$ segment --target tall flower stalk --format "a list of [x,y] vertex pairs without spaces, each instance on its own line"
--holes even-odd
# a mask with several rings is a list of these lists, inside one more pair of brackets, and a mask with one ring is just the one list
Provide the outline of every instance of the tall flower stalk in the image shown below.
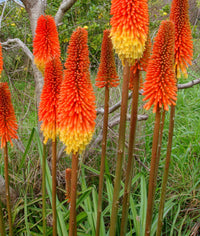
[[[187,79],[187,70],[188,64],[191,65],[192,61],[193,53],[193,49],[192,36],[190,27],[188,10],[189,8],[188,0],[173,0],[171,7],[170,20],[174,22],[175,26],[175,51],[174,55],[175,61],[175,72],[176,80],[181,77],[181,72]],[[175,115],[175,106],[173,105],[171,106],[170,117],[169,132],[166,159],[164,170],[160,202],[158,220],[158,224],[156,236],[160,236],[161,235],[164,206],[166,194],[167,181],[168,177],[170,161],[171,156],[172,142],[174,125]]]
[[123,0],[113,0],[111,7],[111,15],[113,15],[111,19],[111,37],[113,44],[115,50],[121,60],[124,67],[123,77],[122,94],[122,98],[120,118],[119,131],[118,147],[116,168],[115,175],[114,187],[112,209],[110,225],[110,236],[115,236],[116,228],[118,207],[119,201],[120,184],[122,171],[122,167],[124,152],[126,121],[127,108],[128,92],[129,81],[130,75],[130,68],[135,62],[135,60],[141,58],[145,47],[145,43],[147,39],[148,29],[148,6],[146,0],[139,1]]
[[[48,139],[52,139],[52,199],[53,221],[53,235],[57,235],[56,204],[56,142],[57,128],[58,106],[58,102],[61,84],[63,75],[61,62],[59,58],[57,57],[46,63],[44,77],[44,84],[41,96],[41,99],[39,109],[39,121],[42,121],[41,128],[43,132],[44,138],[44,144],[47,144]],[[43,181],[45,181],[45,176],[43,172]],[[45,192],[43,192],[43,198],[45,198]],[[45,162],[45,158],[43,161]],[[45,147],[44,150],[45,153]]]
[[70,202],[71,188],[71,177],[72,173],[70,172],[72,172],[71,168],[67,168],[65,172],[65,176],[66,188],[66,195],[65,193],[67,201],[69,204]]
[[86,146],[90,141],[94,132],[96,115],[95,104],[95,97],[90,79],[89,68],[89,52],[87,43],[88,35],[87,31],[85,29],[78,27],[72,34],[67,51],[68,55],[65,65],[64,80],[62,84],[60,96],[58,121],[59,123],[59,133],[60,139],[66,146],[66,151],[68,154],[72,153],[72,166],[71,185],[70,208],[69,236],[73,236],[77,234],[76,223],[76,199],[78,172],[78,159],[79,155],[86,147]]
[[[5,236],[5,226],[3,216],[3,214],[1,202],[0,200],[0,232],[2,236]],[[3,69],[3,62],[2,51],[2,47],[0,42],[0,80],[1,78],[1,73]]]
[[1,201],[0,202],[0,235],[2,236],[6,236],[5,229],[5,225],[3,217],[3,213]]
[[12,139],[17,139],[17,131],[16,133],[18,126],[16,120],[16,119],[13,106],[11,100],[11,94],[7,83],[0,82],[0,132],[1,144],[1,148],[4,149],[4,159],[5,171],[4,169],[5,175],[6,196],[7,206],[8,215],[9,229],[9,236],[13,236],[12,217],[10,199],[9,183],[8,164],[8,152],[7,143],[10,142],[13,146],[11,138]]
[[[57,228],[56,205],[56,146],[57,124],[57,119],[58,99],[63,75],[61,62],[59,58],[60,58],[60,48],[59,43],[58,34],[55,22],[52,16],[46,15],[42,15],[38,18],[37,25],[35,35],[33,43],[33,48],[34,60],[39,70],[43,73],[44,77],[44,84],[41,96],[41,101],[39,107],[39,121],[42,121],[41,127],[44,137],[44,144],[47,144],[48,139],[52,139],[52,200],[53,222],[53,236],[57,235]],[[43,230],[46,231],[45,212],[46,212],[45,205],[46,198],[45,183],[46,179],[45,166],[45,153],[43,154],[43,180],[42,178],[43,184],[42,192],[43,202]],[[45,152],[45,148],[44,148],[43,152]]]
[[122,236],[126,234],[127,221],[128,217],[129,202],[130,196],[131,182],[133,174],[134,157],[133,156],[134,152],[134,148],[136,133],[137,117],[138,107],[139,89],[141,86],[141,81],[142,79],[139,72],[143,70],[146,71],[150,55],[151,47],[151,42],[149,37],[147,38],[145,50],[143,54],[143,56],[140,60],[136,60],[135,64],[131,67],[131,72],[130,76],[129,87],[132,91],[132,102],[130,127],[129,138],[128,159],[126,171],[126,173],[124,191],[123,200],[121,221],[120,234]]
[[148,100],[144,107],[148,109],[154,104],[153,112],[156,112],[155,124],[153,137],[152,152],[150,174],[149,180],[148,195],[148,200],[146,220],[146,224],[145,235],[150,235],[154,201],[156,184],[158,168],[158,157],[159,159],[158,151],[159,135],[160,131],[161,109],[168,110],[170,105],[175,105],[177,89],[175,77],[174,66],[174,26],[173,22],[169,21],[163,21],[160,26],[157,34],[155,38],[155,42],[153,48],[153,52],[149,64],[147,71],[146,80],[144,84],[144,94],[145,96],[144,101]]
[[107,138],[108,121],[109,101],[109,88],[118,86],[119,82],[118,76],[116,70],[113,48],[112,42],[110,36],[110,30],[105,30],[103,36],[102,46],[101,51],[101,56],[99,68],[97,75],[96,82],[96,86],[100,88],[105,87],[104,113],[103,130],[102,148],[101,157],[101,163],[100,170],[99,183],[98,200],[97,213],[96,232],[96,236],[100,235],[100,223],[102,207],[103,184],[105,165],[106,148]]

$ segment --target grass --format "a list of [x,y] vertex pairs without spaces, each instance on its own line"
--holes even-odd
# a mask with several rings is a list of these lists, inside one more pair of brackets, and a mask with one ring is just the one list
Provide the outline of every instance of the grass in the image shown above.
[[[178,96],[175,119],[175,128],[174,132],[172,154],[168,184],[167,199],[174,198],[177,203],[168,217],[164,224],[163,228],[169,228],[165,235],[188,235],[191,233],[191,229],[195,224],[200,216],[200,213],[198,205],[200,202],[200,175],[199,171],[200,165],[199,159],[200,155],[200,147],[199,143],[200,137],[200,119],[199,115],[200,109],[199,85],[192,88],[178,91]],[[167,136],[169,113],[168,112],[164,132],[164,143],[161,156],[162,160],[164,160],[166,154]],[[151,115],[149,120],[146,123],[146,134],[150,135],[152,131],[153,116]],[[150,156],[151,136],[147,136],[146,139],[147,160],[148,162],[148,156]],[[162,168],[165,162],[161,160],[160,169],[160,177],[162,174]],[[187,81],[181,79],[180,83],[186,83]],[[159,193],[161,180],[159,184],[157,191]],[[158,199],[159,195],[157,193],[157,208],[159,201]],[[190,81],[191,77],[187,80]]]

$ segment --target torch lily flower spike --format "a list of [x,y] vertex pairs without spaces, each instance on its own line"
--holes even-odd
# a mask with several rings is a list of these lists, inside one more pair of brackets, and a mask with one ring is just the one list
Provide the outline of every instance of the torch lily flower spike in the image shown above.
[[144,91],[143,95],[145,95],[144,101],[149,100],[144,107],[148,110],[153,104],[154,106],[153,112],[156,112],[158,108],[164,107],[164,110],[169,110],[168,106],[173,104],[174,106],[176,103],[177,89],[175,76],[174,65],[174,25],[172,21],[163,21],[155,38],[155,41],[153,47],[153,52],[149,64],[147,71],[146,80],[144,84]]
[[96,82],[96,86],[100,88],[105,87],[115,87],[119,85],[119,81],[118,76],[116,71],[115,58],[114,60],[113,46],[112,41],[110,37],[110,30],[104,30],[103,37],[101,52],[101,56],[100,63],[97,75]]
[[38,19],[36,28],[35,35],[33,42],[33,52],[35,64],[36,64],[39,70],[43,73],[45,68],[45,64],[54,57],[60,57],[60,48],[58,34],[55,22],[53,17],[49,15],[41,15]]
[[68,57],[65,64],[64,80],[61,87],[59,107],[59,114],[58,118],[59,126],[59,133],[60,139],[66,146],[66,152],[71,154],[71,152],[75,153],[83,151],[91,139],[94,131],[95,125],[96,112],[95,107],[95,97],[90,79],[89,68],[89,54],[87,42],[88,34],[86,30],[79,27],[72,35],[69,44],[67,54],[68,52]]
[[13,146],[11,138],[12,139],[17,139],[17,131],[18,127],[15,115],[13,106],[11,100],[11,94],[7,83],[5,82],[1,82],[0,85],[0,132],[1,144],[1,148],[3,148],[7,145],[5,144],[9,141]]
[[114,56],[113,50],[113,46],[112,41],[110,37],[110,30],[104,30],[101,51],[101,58],[96,80],[96,86],[100,88],[105,87],[104,108],[103,134],[102,144],[101,157],[101,162],[99,180],[98,200],[97,213],[96,234],[96,236],[99,236],[100,232],[100,226],[101,218],[102,206],[103,184],[105,166],[106,148],[107,138],[108,122],[109,100],[109,88],[112,87],[116,87],[119,83],[118,75],[117,75]]
[[9,231],[9,235],[11,236],[13,235],[12,224],[12,217],[10,201],[9,183],[8,166],[8,148],[7,144],[8,140],[13,146],[11,138],[16,139],[17,139],[17,130],[18,126],[17,124],[13,106],[11,100],[11,94],[7,83],[2,83],[1,81],[0,86],[0,130],[1,148],[4,149],[4,163],[5,167],[4,171],[5,177],[5,188],[7,205],[8,219]]
[[173,0],[172,3],[171,7],[170,20],[174,21],[175,27],[175,66],[177,70],[177,78],[181,78],[181,71],[186,79],[187,77],[187,70],[188,64],[191,65],[192,63],[193,51],[193,47],[191,30],[189,20],[188,8],[189,8],[188,0]]
[[112,211],[110,221],[110,229],[109,236],[115,236],[116,234],[117,216],[119,199],[119,195],[121,184],[122,166],[124,154],[126,122],[127,107],[128,101],[128,93],[130,74],[130,66],[134,65],[136,59],[140,59],[142,56],[145,48],[145,44],[148,36],[148,27],[149,23],[148,6],[147,0],[112,0],[111,9],[111,15],[113,15],[110,22],[111,26],[111,37],[113,44],[115,50],[121,60],[124,67],[123,72],[122,98],[121,107],[120,117],[119,132],[118,143],[117,160],[116,165],[114,187],[113,194]]
[[125,62],[126,58],[131,66],[134,64],[135,59],[138,59],[142,57],[145,45],[146,39],[147,41],[149,18],[148,11],[148,7],[147,0],[112,0],[111,13],[112,17],[110,23],[112,27],[111,30],[111,36],[114,48],[119,56],[124,66]]
[[54,58],[48,62],[47,63],[45,69],[44,80],[44,84],[41,96],[41,99],[39,109],[39,121],[40,121],[44,122],[41,124],[41,130],[43,131],[44,137],[44,143],[45,143],[49,140],[47,139],[51,139],[54,141],[56,137],[56,131],[58,112],[58,103],[61,84],[63,76],[62,65],[60,60],[57,56],[57,58]]

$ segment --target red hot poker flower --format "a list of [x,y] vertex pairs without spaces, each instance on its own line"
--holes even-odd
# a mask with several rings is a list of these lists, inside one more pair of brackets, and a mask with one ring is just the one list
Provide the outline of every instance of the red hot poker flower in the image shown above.
[[44,143],[45,143],[50,139],[55,140],[56,136],[57,117],[58,107],[58,102],[61,84],[63,76],[61,60],[57,57],[58,58],[54,58],[48,62],[47,63],[45,69],[44,80],[44,84],[41,96],[41,99],[39,107],[39,121],[40,121],[44,122],[41,124],[41,129],[43,132],[45,138]]
[[116,70],[115,60],[114,58],[113,47],[112,42],[110,36],[110,30],[104,30],[103,37],[101,52],[101,56],[100,63],[97,75],[96,82],[96,86],[100,88],[105,87],[114,87],[118,86],[119,82],[118,76]]
[[95,98],[92,86],[90,79],[89,68],[89,53],[87,43],[88,34],[86,30],[80,27],[75,31],[74,31],[71,37],[67,53],[68,53],[68,57],[65,64],[65,74],[61,89],[59,108],[59,124],[60,138],[66,146],[66,153],[74,152],[83,151],[91,139],[94,131],[96,114],[95,107]]
[[177,78],[181,78],[181,72],[183,73],[184,77],[188,78],[187,77],[187,70],[188,64],[191,65],[192,63],[193,51],[193,47],[191,30],[189,20],[188,9],[189,7],[188,0],[173,0],[172,3],[171,7],[170,20],[172,20],[175,24],[175,65],[177,68]]
[[60,48],[58,34],[55,22],[53,17],[49,15],[42,15],[38,18],[33,45],[33,54],[35,58],[34,59],[35,63],[42,72],[44,72],[45,64],[53,57],[60,57]]
[[0,132],[1,144],[1,148],[5,147],[6,143],[6,142],[10,141],[11,145],[13,145],[11,139],[18,139],[16,130],[17,132],[18,127],[15,115],[13,106],[11,100],[11,94],[7,83],[0,83]]
[[2,47],[0,42],[0,79],[1,77],[1,73],[3,69],[3,62],[2,51]]
[[172,21],[162,21],[161,25],[155,38],[155,41],[153,47],[153,51],[148,67],[147,71],[146,80],[144,84],[144,91],[143,95],[145,95],[144,101],[149,100],[144,107],[148,110],[153,104],[154,106],[153,112],[156,112],[158,108],[164,106],[164,110],[168,110],[168,106],[172,104],[175,105],[177,89],[175,77],[174,66],[174,25]]
[[125,60],[128,60],[129,64],[133,66],[135,59],[141,58],[144,50],[146,39],[147,41],[149,18],[148,11],[148,7],[147,0],[112,0],[111,11],[111,15],[113,15],[110,22],[111,26],[112,26],[111,31],[111,36],[114,48],[122,61],[123,65]]
[[[133,80],[135,79],[135,75],[137,71],[138,70],[143,71],[147,71],[147,68],[150,56],[151,50],[151,41],[149,36],[146,42],[145,47],[145,49],[142,57],[139,61],[138,59],[136,60],[134,65],[131,67],[130,78],[129,85],[129,89],[132,90],[133,88]],[[140,89],[142,89],[143,84],[141,74],[140,72]]]

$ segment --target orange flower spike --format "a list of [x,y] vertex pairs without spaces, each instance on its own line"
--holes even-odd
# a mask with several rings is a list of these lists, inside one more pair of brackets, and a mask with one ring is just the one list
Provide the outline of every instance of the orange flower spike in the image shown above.
[[38,19],[36,28],[35,35],[33,42],[33,52],[35,64],[36,64],[39,70],[43,73],[45,68],[45,64],[53,57],[60,57],[61,52],[60,51],[60,46],[59,41],[58,34],[55,22],[53,17],[49,15],[41,15]]
[[104,30],[103,37],[101,52],[101,56],[100,63],[97,75],[96,82],[96,86],[100,88],[107,86],[108,87],[115,87],[119,85],[119,81],[118,76],[116,70],[116,68],[114,56],[112,41],[110,37],[110,30]]
[[[142,57],[139,61],[138,59],[136,60],[134,65],[131,67],[130,78],[129,85],[129,89],[132,90],[133,88],[133,80],[135,77],[136,71],[138,70],[143,71],[147,71],[147,67],[149,62],[151,51],[151,41],[149,35],[148,38],[145,44],[145,49]],[[143,81],[140,73],[140,89],[142,89],[143,85]]]
[[111,15],[113,15],[110,22],[111,26],[112,26],[111,31],[111,36],[114,48],[116,51],[124,66],[125,60],[128,60],[129,64],[132,65],[134,64],[135,60],[141,58],[144,50],[146,40],[147,40],[149,20],[148,9],[148,0],[112,0],[111,11]]
[[10,141],[12,147],[12,140],[10,139],[17,139],[17,131],[18,127],[15,115],[13,106],[11,100],[11,94],[7,83],[6,82],[2,83],[1,81],[0,86],[0,132],[1,144],[1,148],[5,147],[6,143],[6,142]]
[[144,84],[144,91],[143,95],[145,95],[144,101],[149,100],[144,107],[148,110],[153,104],[154,106],[153,112],[157,111],[158,106],[160,107],[164,106],[164,110],[168,110],[168,106],[172,104],[175,105],[176,102],[177,90],[175,75],[174,68],[174,37],[175,39],[174,32],[175,32],[174,27],[174,23],[171,21],[162,21],[161,25],[155,38],[155,41],[153,47],[153,51],[147,70],[146,80]]
[[41,128],[45,137],[44,142],[45,143],[50,139],[55,140],[56,136],[56,128],[57,124],[56,119],[57,121],[58,104],[60,89],[63,77],[62,66],[60,59],[57,57],[58,58],[54,58],[48,62],[47,63],[45,69],[44,80],[44,84],[41,96],[41,99],[39,107],[39,121],[42,121]]
[[181,71],[186,79],[187,77],[187,70],[188,64],[191,65],[192,63],[193,51],[193,47],[191,30],[189,20],[188,9],[189,7],[188,0],[173,0],[172,3],[171,7],[170,20],[172,20],[175,24],[175,65],[177,68],[177,78],[181,78]]
[[66,197],[67,200],[69,200],[66,202],[70,203],[70,199],[71,189],[71,174],[72,170],[69,168],[67,168],[65,172],[65,176],[66,188],[66,195],[65,193]]
[[95,125],[96,112],[95,107],[95,97],[90,79],[89,68],[89,52],[87,42],[88,34],[86,30],[82,28],[78,27],[76,31],[74,31],[71,37],[67,51],[68,55],[65,65],[66,70],[65,71],[64,80],[62,84],[61,89],[59,107],[59,118],[58,116],[59,128],[60,139],[66,146],[66,152],[69,153],[74,152],[74,153],[83,151],[91,139],[94,131]]
[[3,62],[2,51],[2,47],[0,42],[0,79],[1,77],[1,73],[3,69]]

